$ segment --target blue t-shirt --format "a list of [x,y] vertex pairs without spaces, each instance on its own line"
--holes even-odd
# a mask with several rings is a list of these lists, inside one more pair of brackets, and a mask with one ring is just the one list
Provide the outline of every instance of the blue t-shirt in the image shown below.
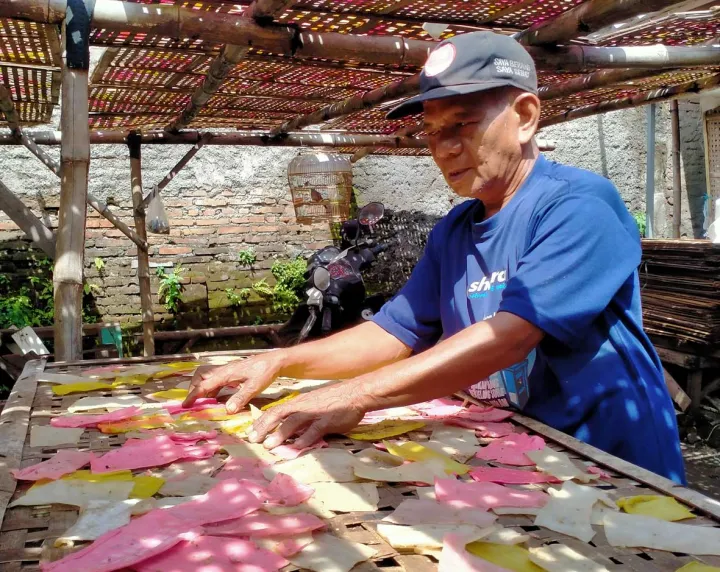
[[524,361],[475,383],[467,391],[476,398],[502,406],[513,406],[542,422],[623,459],[685,485],[685,474],[673,404],[665,385],[660,359],[642,327],[638,266],[642,260],[638,229],[612,182],[588,171],[555,163],[540,157],[520,189],[504,208],[484,221],[484,205],[476,199],[459,204],[431,230],[425,252],[404,288],[376,314],[374,321],[417,353],[475,323],[491,318],[499,311],[512,313],[534,324],[547,335]]

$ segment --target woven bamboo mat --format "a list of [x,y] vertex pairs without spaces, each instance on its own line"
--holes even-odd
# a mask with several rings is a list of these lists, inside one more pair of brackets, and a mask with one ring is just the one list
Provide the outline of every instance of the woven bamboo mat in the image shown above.
[[[11,468],[27,466],[49,458],[56,452],[56,448],[33,448],[29,446],[29,426],[48,424],[51,416],[66,410],[69,405],[86,394],[53,396],[50,384],[36,384],[34,374],[43,370],[45,363],[39,360],[29,363],[13,390],[0,419],[0,491],[0,570],[9,572],[39,570],[39,561],[60,559],[66,552],[52,548],[52,541],[73,524],[77,517],[77,510],[59,505],[5,509],[9,501],[25,493],[28,486],[25,482],[15,489],[15,482],[9,474]],[[597,450],[530,419],[518,415],[511,419],[518,429],[543,436],[552,448],[563,451],[578,463],[594,462],[610,472],[610,479],[597,481],[595,486],[604,489],[613,498],[659,492],[672,495],[688,505],[698,516],[692,524],[719,527],[720,523],[720,504],[692,490],[675,486],[672,482]],[[601,527],[596,527],[597,533],[592,542],[586,543],[534,525],[532,516],[500,516],[498,522],[530,536],[529,546],[539,546],[550,543],[563,543],[612,570],[655,571],[673,571],[694,560],[720,567],[720,557],[692,558],[686,555],[649,550],[621,549],[609,546]],[[354,568],[355,572],[374,570],[421,572],[437,570],[437,561],[429,556],[399,554],[375,532],[376,523],[407,498],[416,498],[415,487],[383,485],[380,489],[380,503],[377,512],[340,514],[329,521],[329,527],[336,535],[373,546],[378,552],[373,559]],[[58,367],[49,363],[48,369],[55,372],[77,372],[84,367],[113,364],[155,363],[180,359],[206,359],[229,354],[213,353],[126,360],[94,360],[79,367]],[[122,435],[106,435],[87,429],[78,446],[101,453],[120,446],[126,438]],[[129,393],[143,395],[176,386],[178,378],[149,381],[144,386],[112,390],[113,395]],[[328,439],[331,446],[356,452],[373,444],[342,437]],[[421,442],[429,437],[427,431],[417,431],[408,436]],[[252,352],[230,352],[234,359]],[[473,459],[470,464],[485,464],[483,460]],[[111,395],[94,391],[91,395]],[[522,487],[538,489],[540,485]]]

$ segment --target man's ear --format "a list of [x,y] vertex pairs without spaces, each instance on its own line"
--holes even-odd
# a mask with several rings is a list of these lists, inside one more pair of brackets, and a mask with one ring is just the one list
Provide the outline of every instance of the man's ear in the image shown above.
[[526,92],[522,92],[515,97],[513,104],[513,109],[517,116],[518,120],[518,140],[521,145],[529,143],[537,132],[540,115],[540,99],[534,94]]

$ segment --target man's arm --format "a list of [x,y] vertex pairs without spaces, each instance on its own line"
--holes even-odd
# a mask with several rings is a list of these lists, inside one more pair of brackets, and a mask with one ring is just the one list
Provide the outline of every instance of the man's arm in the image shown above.
[[544,334],[540,329],[523,319],[507,312],[499,312],[493,318],[473,325],[439,343],[429,350],[398,363],[391,364],[371,373],[362,375],[332,387],[317,390],[269,410],[254,423],[250,441],[261,442],[276,428],[265,444],[269,447],[277,446],[294,434],[301,435],[295,443],[298,448],[310,445],[327,433],[344,431],[354,426],[367,411],[411,404],[449,395],[524,359],[540,342]]
[[219,368],[198,370],[191,383],[191,390],[183,405],[190,407],[198,397],[213,396],[224,386],[240,388],[226,404],[228,411],[232,413],[239,411],[256,395],[272,383],[277,376],[304,378],[334,379],[358,376],[410,356],[410,348],[377,325],[368,322],[323,339],[254,356],[245,360],[239,360]]

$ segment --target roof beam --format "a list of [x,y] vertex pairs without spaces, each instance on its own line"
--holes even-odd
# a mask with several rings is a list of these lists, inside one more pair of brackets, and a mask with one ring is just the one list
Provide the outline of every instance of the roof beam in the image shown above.
[[517,39],[527,45],[553,45],[565,43],[579,36],[584,36],[610,25],[627,19],[643,13],[654,12],[679,3],[668,0],[624,0],[620,2],[613,0],[589,0],[566,11],[554,18],[535,25],[520,33]]
[[[422,131],[424,128],[423,124],[420,122],[403,127],[394,132],[393,135],[399,137],[412,136]],[[357,150],[350,159],[351,163],[355,163],[374,152],[372,148],[367,147]]]
[[543,128],[575,119],[612,111],[637,107],[652,103],[658,103],[697,93],[717,87],[720,83],[720,73],[710,77],[674,86],[640,93],[630,97],[619,100],[602,102],[596,104],[578,108],[541,120],[538,128]]
[[[222,51],[213,61],[202,84],[198,87],[180,115],[165,128],[169,131],[178,131],[190,124],[200,111],[217,91],[235,66],[246,56],[250,46],[226,44]],[[246,20],[265,21],[272,21],[275,15],[286,9],[295,0],[256,0],[242,13],[241,18]]]

